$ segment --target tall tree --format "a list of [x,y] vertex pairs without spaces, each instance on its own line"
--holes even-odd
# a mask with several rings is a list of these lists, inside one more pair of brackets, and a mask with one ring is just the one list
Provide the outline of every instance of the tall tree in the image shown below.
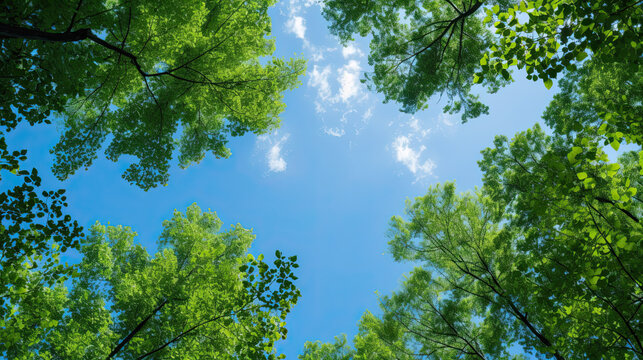
[[[643,291],[640,286],[643,276],[641,269],[643,229],[634,217],[641,216],[641,203],[626,212],[617,210],[613,204],[593,199],[585,205],[579,203],[588,199],[571,191],[566,198],[554,192],[565,183],[582,184],[566,157],[566,151],[557,151],[556,142],[537,129],[516,136],[508,149],[504,146],[506,139],[499,138],[495,149],[488,150],[482,163],[486,173],[485,185],[494,188],[473,193],[456,195],[453,183],[431,187],[426,195],[407,203],[407,219],[395,216],[392,220],[391,252],[396,260],[417,263],[416,268],[406,278],[401,290],[381,299],[382,316],[376,317],[367,312],[361,322],[354,349],[345,349],[341,346],[307,344],[302,359],[336,359],[329,352],[348,354],[348,359],[381,358],[373,354],[388,353],[383,358],[414,359],[521,359],[524,353],[541,358],[568,359],[636,359],[643,355],[641,344]],[[640,172],[630,153],[623,158],[623,169],[607,175],[608,182],[597,182],[595,191],[599,192],[609,182],[613,189],[619,189],[617,179]],[[558,156],[565,167],[554,165],[549,171],[541,164],[555,164],[553,156]],[[367,344],[362,341],[366,334],[375,340]],[[499,174],[501,181],[493,183],[492,178]],[[601,171],[610,172],[614,169],[607,166]],[[372,354],[362,358],[358,354]]]
[[[489,111],[471,91],[473,74],[480,68],[478,62],[492,42],[492,32],[485,28],[478,15],[484,4],[480,1],[471,2],[443,1],[413,1],[405,0],[387,1],[383,0],[365,1],[327,0],[322,14],[330,23],[330,30],[345,43],[352,40],[355,34],[362,36],[373,35],[370,45],[369,64],[373,66],[373,72],[365,75],[368,87],[384,94],[386,103],[391,100],[400,103],[402,111],[413,113],[426,107],[430,96],[446,93],[450,101],[444,110],[455,112],[463,110],[463,121]],[[505,81],[488,78],[485,84],[496,90]],[[509,1],[490,2],[506,7]]]
[[[295,256],[287,258],[278,251],[272,266],[265,263],[262,255],[255,257],[246,253],[255,235],[237,224],[227,231],[221,231],[222,224],[214,212],[203,212],[194,204],[184,213],[176,212],[171,220],[164,222],[164,230],[158,242],[158,251],[153,258],[141,245],[134,242],[136,234],[127,227],[94,225],[81,247],[83,258],[68,290],[62,283],[31,294],[17,308],[16,318],[0,327],[0,355],[15,359],[201,359],[206,358],[229,359],[277,359],[274,342],[286,337],[285,318],[301,294],[295,285],[293,269],[297,267]],[[47,318],[37,318],[45,313]]]
[[386,101],[397,101],[405,112],[413,112],[426,108],[428,99],[433,95],[446,94],[449,100],[444,111],[462,112],[462,121],[487,113],[488,109],[472,92],[472,85],[479,82],[492,93],[511,80],[511,67],[525,68],[529,79],[542,81],[549,88],[559,73],[577,68],[588,55],[600,62],[612,63],[616,60],[638,67],[643,50],[640,39],[643,13],[638,0],[619,2],[595,0],[586,2],[537,0],[444,1],[384,0],[366,1],[326,0],[323,14],[330,23],[330,30],[344,42],[350,41],[356,33],[362,36],[373,34],[370,44],[369,62],[373,67],[373,72],[364,76],[369,87],[384,94]]
[[[576,343],[569,346],[578,351],[587,348],[586,354],[608,354],[614,350],[605,344],[617,344],[628,352],[630,357],[643,355],[641,319],[640,309],[643,304],[643,273],[641,269],[643,230],[642,220],[643,204],[637,194],[641,187],[641,165],[635,152],[624,153],[619,162],[611,163],[603,151],[601,143],[584,138],[582,147],[572,146],[561,138],[550,138],[537,128],[517,135],[510,143],[506,138],[497,137],[494,149],[487,149],[480,164],[484,174],[484,192],[500,206],[511,210],[510,225],[524,233],[521,249],[529,260],[519,270],[538,274],[535,282],[543,286],[533,296],[565,315],[554,322],[559,329],[567,329],[567,338]],[[624,358],[629,355],[616,352],[614,356]]]
[[274,39],[270,39],[271,22],[267,12],[274,0],[170,1],[131,0],[118,2],[100,0],[30,1],[17,0],[3,2],[0,14],[0,52],[3,90],[10,95],[4,97],[0,106],[3,125],[11,129],[23,118],[33,124],[49,120],[53,111],[58,115],[65,133],[53,150],[56,160],[52,170],[62,180],[82,167],[90,166],[104,142],[111,142],[106,150],[107,157],[115,161],[124,155],[130,155],[139,160],[127,168],[122,177],[146,190],[168,182],[170,161],[177,149],[179,166],[185,167],[202,159],[208,151],[219,157],[228,157],[230,152],[226,145],[229,136],[240,136],[248,132],[263,134],[279,126],[279,115],[285,107],[281,100],[284,91],[296,87],[305,67],[305,60],[268,58],[274,51]]

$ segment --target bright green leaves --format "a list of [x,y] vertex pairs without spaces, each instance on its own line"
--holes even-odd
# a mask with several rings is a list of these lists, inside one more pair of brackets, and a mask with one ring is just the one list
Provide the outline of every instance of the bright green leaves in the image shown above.
[[616,163],[614,163],[606,165],[606,170],[607,176],[612,177],[614,177],[617,173],[620,168],[621,168],[620,164]]
[[552,85],[553,85],[553,81],[551,79],[547,79],[543,81],[545,86],[548,90],[551,89]]
[[[125,3],[83,2],[65,2],[56,7],[47,7],[40,1],[15,7],[22,10],[6,13],[0,23],[12,22],[6,30],[16,39],[3,39],[2,59],[24,59],[3,61],[3,72],[16,75],[3,78],[6,87],[19,89],[11,106],[32,123],[40,122],[54,110],[60,114],[65,132],[53,150],[57,158],[52,170],[60,180],[91,164],[106,140],[110,140],[106,150],[107,158],[116,162],[124,155],[136,159],[122,175],[126,180],[146,190],[167,183],[172,155],[177,149],[179,165],[185,167],[202,160],[209,151],[219,158],[227,158],[231,152],[226,146],[229,137],[247,133],[262,134],[279,127],[279,115],[284,109],[283,92],[296,87],[306,67],[303,59],[269,59],[275,49],[274,39],[270,38],[271,22],[267,12],[273,1],[268,0],[205,2],[201,0],[167,1],[161,6],[155,1],[139,0]],[[56,42],[37,41],[25,36],[23,28],[37,25]],[[87,28],[92,31],[79,39],[68,39],[68,34],[60,31],[69,27],[70,31]],[[24,65],[32,72],[29,77],[22,76]],[[15,114],[7,124],[15,127]],[[2,107],[0,111],[7,114],[11,109]],[[73,13],[75,21],[71,23],[68,15]]]
[[[380,333],[386,343],[400,341],[401,345],[395,349],[408,348],[408,352],[430,351],[440,358],[454,358],[460,353],[478,354],[476,358],[482,358],[482,354],[495,358],[504,355],[507,347],[517,338],[523,346],[537,352],[548,353],[558,351],[549,345],[556,336],[556,330],[542,312],[538,283],[526,270],[536,267],[528,253],[520,252],[520,241],[524,235],[519,230],[501,225],[502,205],[480,194],[456,194],[454,184],[448,183],[430,188],[425,196],[418,198],[407,206],[407,221],[395,216],[391,222],[392,228],[391,251],[396,259],[412,261],[418,265],[405,282],[401,290],[382,300],[382,328],[399,330]],[[533,329],[541,329],[542,333],[534,334]],[[514,153],[517,160],[523,157],[518,153]],[[530,313],[528,319],[522,311]]]
[[321,343],[320,341],[312,342],[307,342],[304,346],[304,350],[303,354],[299,355],[297,359],[304,360],[349,360],[353,359],[355,351],[348,346],[346,336],[342,335],[341,337],[335,337],[335,341],[332,343]]
[[41,179],[36,169],[30,171],[19,169],[19,162],[24,160],[26,151],[4,152],[4,138],[0,138],[0,154],[2,158],[0,170],[13,170],[18,184],[0,194],[0,325],[0,357],[7,353],[11,359],[12,351],[25,343],[35,341],[49,328],[59,314],[50,306],[50,302],[58,303],[62,301],[60,292],[50,289],[73,276],[74,268],[60,262],[60,254],[69,249],[78,249],[82,228],[70,215],[64,213],[67,198],[64,190],[53,191],[40,189]]
[[579,52],[576,56],[576,58],[575,56],[576,61],[581,61],[583,60],[588,56],[586,52],[582,51],[584,52]]
[[[213,212],[203,212],[194,204],[184,213],[176,212],[171,220],[165,222],[157,254],[152,256],[134,240],[136,235],[130,228],[94,225],[80,250],[84,256],[68,292],[62,284],[35,294],[45,299],[33,303],[34,309],[28,308],[32,303],[24,304],[17,319],[0,331],[4,343],[13,334],[35,340],[28,344],[20,343],[6,349],[11,358],[31,359],[37,354],[39,358],[92,359],[148,358],[166,356],[187,359],[217,358],[226,359],[276,359],[275,342],[286,337],[285,319],[301,294],[295,285],[296,256],[286,257],[279,252],[271,264],[264,262],[262,256],[252,257],[246,253],[254,237],[251,232],[238,225],[221,232],[221,222]],[[40,324],[48,330],[26,330],[24,323],[34,324],[29,314],[39,309],[49,310]]]
[[493,24],[497,36],[486,53],[490,66],[477,73],[478,78],[504,76],[501,70],[513,65],[526,70],[528,79],[536,81],[542,80],[547,88],[551,87],[554,79],[565,70],[574,71],[580,66],[584,66],[587,58],[591,55],[593,61],[600,63],[611,64],[617,61],[628,66],[637,67],[643,51],[640,46],[631,46],[639,42],[639,35],[635,29],[640,26],[643,10],[639,7],[625,3],[614,5],[596,1],[577,3],[566,1],[532,1],[522,0],[502,10],[495,6],[488,10],[484,23]]
[[[365,2],[341,0],[327,0],[323,9],[323,15],[330,23],[330,30],[344,42],[350,41],[355,34],[366,36],[373,34],[370,44],[369,62],[373,67],[373,72],[365,74],[365,80],[368,87],[383,94],[386,102],[393,101],[401,105],[401,111],[412,113],[427,108],[430,97],[444,94],[449,100],[443,110],[453,113],[461,112],[463,121],[485,114],[489,110],[471,91],[473,75],[480,70],[479,60],[491,41],[491,34],[477,16],[484,3],[478,2],[457,4],[438,1],[419,1],[393,2],[381,0]],[[480,77],[475,80],[495,89],[506,81]]]
[[572,149],[567,155],[567,159],[568,159],[570,163],[575,164],[577,161],[576,156],[581,153],[582,153],[583,149],[580,147],[574,146],[576,147],[572,147]]
[[[510,227],[525,237],[517,240],[516,248],[523,252],[538,289],[534,289],[532,303],[542,302],[543,307],[533,311],[543,315],[563,332],[560,337],[573,332],[575,340],[558,346],[561,352],[611,353],[614,358],[630,358],[642,350],[637,347],[628,350],[612,345],[618,342],[636,342],[634,329],[638,311],[629,300],[631,294],[640,294],[643,277],[640,260],[643,256],[640,245],[643,240],[641,222],[641,202],[632,198],[640,185],[639,166],[634,152],[625,153],[617,163],[610,163],[602,150],[602,139],[585,130],[583,137],[547,136],[537,127],[533,130],[517,134],[511,142],[502,136],[496,139],[494,148],[483,151],[484,157],[480,164],[484,174],[483,193],[509,211]],[[580,339],[600,335],[591,345]],[[564,308],[554,314],[547,309],[556,309],[556,304],[565,304]],[[612,329],[608,331],[592,324],[600,324]],[[629,314],[625,320],[618,314]],[[627,340],[620,338],[624,331]]]

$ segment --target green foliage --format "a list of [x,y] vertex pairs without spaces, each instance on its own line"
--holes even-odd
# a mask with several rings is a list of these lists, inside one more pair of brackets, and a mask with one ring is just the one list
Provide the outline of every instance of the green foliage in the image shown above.
[[511,66],[526,70],[528,80],[541,81],[549,89],[557,75],[565,70],[574,71],[591,55],[592,61],[610,66],[616,61],[631,72],[638,71],[643,50],[640,39],[643,12],[637,1],[614,2],[600,1],[576,2],[564,0],[479,1],[468,3],[453,1],[366,1],[326,0],[323,14],[330,23],[330,30],[346,43],[356,34],[363,36],[373,33],[369,61],[374,71],[365,75],[369,87],[385,95],[385,101],[393,100],[401,104],[403,112],[413,112],[423,109],[431,96],[446,93],[450,102],[444,109],[452,113],[463,111],[463,122],[489,111],[471,92],[473,83],[481,83],[492,93],[512,79]]
[[559,81],[560,93],[556,94],[543,116],[545,122],[559,134],[572,134],[579,137],[591,137],[595,134],[602,137],[605,145],[624,142],[643,145],[643,126],[640,120],[643,116],[643,71],[640,64],[632,66],[622,63],[597,63],[591,60],[578,70],[567,72],[566,76]]
[[298,356],[298,359],[303,360],[349,360],[353,358],[354,352],[347,344],[346,336],[342,335],[341,337],[335,337],[335,343],[321,343],[320,341],[312,342],[307,342],[304,346],[304,350],[303,354]]
[[[69,277],[73,268],[59,262],[59,255],[69,249],[78,249],[82,228],[63,211],[66,206],[65,190],[49,191],[40,188],[41,180],[36,169],[29,170],[20,170],[20,162],[26,159],[26,150],[16,151],[9,151],[4,138],[0,136],[0,175],[14,176],[19,184],[0,193],[0,329],[6,324],[16,320],[15,305],[25,301],[30,301],[34,303],[32,315],[35,323],[48,322],[46,305],[40,305],[42,301],[49,296],[44,287],[61,282]],[[3,174],[3,170],[12,174]]]
[[[171,220],[164,222],[164,230],[158,243],[159,249],[153,258],[142,246],[134,242],[136,233],[125,227],[94,225],[81,247],[82,259],[69,290],[62,284],[32,293],[17,307],[15,319],[0,326],[0,354],[13,359],[140,359],[148,358],[193,359],[211,358],[224,359],[277,359],[274,342],[286,337],[285,318],[301,294],[293,283],[296,278],[292,272],[297,266],[295,256],[287,258],[277,250],[272,266],[263,261],[263,256],[254,257],[246,253],[254,237],[251,232],[237,225],[226,231],[221,231],[221,222],[213,212],[203,212],[194,204],[184,213],[176,212]],[[38,319],[32,314],[36,310],[48,316]]]
[[36,194],[36,189],[41,183],[36,168],[31,171],[21,170],[16,173],[24,182],[0,194],[0,243],[0,267],[2,271],[0,280],[0,315],[7,311],[2,305],[4,297],[16,295],[24,291],[22,282],[24,277],[17,275],[27,269],[39,269],[40,275],[51,284],[57,277],[62,275],[63,266],[58,263],[57,259],[60,252],[64,252],[69,248],[78,248],[82,228],[69,215],[63,214],[63,209],[66,205],[65,201],[64,190],[52,191],[44,191],[40,194]]
[[510,359],[509,347],[518,343],[525,351],[547,357],[564,358],[564,351],[554,342],[561,336],[532,298],[534,289],[529,275],[516,269],[516,263],[523,255],[518,250],[519,233],[501,224],[502,209],[479,193],[457,195],[453,183],[442,186],[431,187],[426,195],[407,205],[408,221],[396,216],[391,221],[392,230],[391,251],[396,260],[412,261],[423,265],[412,272],[400,291],[382,300],[383,320],[390,328],[398,328],[402,339],[415,351],[436,353],[439,358],[453,358],[463,353],[467,359],[485,358]]
[[297,357],[301,360],[386,360],[390,359],[407,360],[413,359],[410,353],[405,349],[402,341],[395,341],[391,342],[390,328],[385,328],[380,320],[367,310],[360,321],[359,331],[353,340],[353,347],[347,346],[346,336],[336,337],[334,343],[308,342],[305,344],[303,354]]
[[83,167],[89,167],[103,144],[109,140],[105,155],[114,162],[128,154],[139,161],[129,166],[123,175],[125,179],[146,190],[168,182],[170,161],[177,150],[179,166],[186,167],[203,159],[207,151],[219,158],[229,157],[230,151],[226,146],[229,136],[240,136],[248,132],[262,135],[280,125],[278,115],[284,108],[282,93],[297,86],[306,66],[304,60],[269,58],[274,51],[274,40],[270,38],[271,24],[267,11],[274,1],[264,0],[207,2],[200,0],[163,2],[144,0],[121,2],[98,0],[69,0],[56,2],[15,0],[3,3],[3,11],[0,17],[0,56],[2,60],[2,88],[12,92],[0,105],[0,113],[6,126],[12,128],[23,118],[32,124],[44,121],[55,111],[65,132],[53,151],[57,158],[52,170],[62,180]]
[[[368,87],[384,94],[385,102],[392,101],[400,103],[403,111],[413,113],[426,107],[430,96],[446,93],[450,101],[444,111],[457,112],[463,111],[462,121],[487,113],[488,107],[479,102],[476,95],[471,94],[472,76],[480,70],[479,60],[492,42],[492,35],[478,16],[484,2],[461,3],[448,1],[410,1],[406,0],[388,1],[367,1],[326,0],[323,13],[330,24],[330,30],[344,42],[352,40],[354,33],[362,36],[373,35],[370,45],[369,64],[373,66],[373,72],[365,75]],[[492,79],[484,83],[493,90],[498,88],[506,80]],[[494,1],[489,4],[500,4],[504,9],[508,4],[504,1]]]
[[610,64],[616,61],[625,66],[639,66],[640,58],[643,54],[643,46],[640,40],[640,30],[643,23],[643,10],[637,1],[614,2],[598,0],[579,2],[563,0],[536,0],[532,1],[522,0],[502,12],[487,10],[486,23],[492,22],[498,36],[484,58],[483,70],[478,75],[478,79],[482,79],[487,75],[498,76],[511,66],[524,67],[527,73],[527,78],[535,81],[542,80],[546,85],[551,84],[551,80],[566,69],[572,71],[590,55],[594,62]]
[[[640,175],[641,167],[636,161],[636,152],[627,153],[616,163],[610,163],[598,141],[583,140],[569,152],[573,145],[559,137],[548,137],[538,127],[516,136],[511,143],[501,136],[496,139],[494,149],[486,149],[480,165],[485,175],[483,191],[499,205],[511,209],[511,226],[524,233],[519,249],[525,253],[525,262],[517,269],[537,275],[537,283],[542,285],[533,295],[533,299],[544,302],[543,312],[551,317],[550,322],[563,331],[573,343],[569,345],[574,354],[614,354],[615,359],[641,356],[641,317],[639,310],[643,289],[642,254],[643,230],[640,219],[643,214],[642,201],[635,195],[641,190]],[[619,345],[628,351],[620,354]]]

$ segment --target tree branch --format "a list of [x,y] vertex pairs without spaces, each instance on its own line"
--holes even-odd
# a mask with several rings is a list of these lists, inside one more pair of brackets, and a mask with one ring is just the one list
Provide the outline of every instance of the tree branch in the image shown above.
[[147,317],[143,320],[120,342],[116,346],[108,356],[107,356],[106,360],[112,359],[123,347],[127,345],[136,334],[144,327],[148,320],[161,310],[167,303],[169,299],[166,299],[158,305]]
[[608,199],[601,197],[594,197],[594,199],[602,203],[605,203],[610,204],[614,206],[619,210],[636,222],[639,223],[639,219],[637,217],[627,210],[619,207],[612,201]]

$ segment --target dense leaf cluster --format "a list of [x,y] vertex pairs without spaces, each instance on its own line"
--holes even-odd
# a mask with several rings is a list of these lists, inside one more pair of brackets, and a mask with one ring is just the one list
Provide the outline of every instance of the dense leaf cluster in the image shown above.
[[207,2],[200,0],[163,2],[140,0],[117,2],[98,0],[70,0],[59,2],[17,0],[3,3],[0,15],[0,49],[4,76],[0,80],[8,95],[0,106],[0,114],[12,125],[25,118],[32,124],[45,121],[52,112],[57,112],[65,132],[52,151],[57,157],[52,171],[62,180],[83,167],[90,166],[105,142],[110,141],[105,153],[109,159],[116,161],[124,155],[132,156],[139,161],[130,165],[123,175],[125,179],[146,190],[168,182],[170,161],[178,151],[179,166],[184,167],[201,160],[210,151],[217,157],[229,157],[230,151],[226,146],[228,136],[240,136],[248,132],[259,134],[275,129],[279,124],[278,116],[283,110],[282,93],[297,86],[306,64],[302,59],[262,59],[274,53],[274,40],[270,38],[271,24],[267,11],[274,2],[268,0]]
[[[381,316],[365,312],[352,348],[340,337],[333,344],[307,343],[300,359],[521,359],[525,358],[586,359],[640,359],[643,355],[643,201],[640,194],[643,189],[643,123],[640,32],[643,15],[639,2],[578,2],[537,0],[508,4],[487,4],[485,23],[493,21],[496,35],[478,59],[480,67],[470,81],[483,83],[496,79],[511,80],[510,66],[526,69],[528,79],[541,80],[548,89],[558,74],[565,74],[559,83],[560,89],[542,116],[554,133],[549,136],[537,125],[512,137],[497,136],[492,147],[482,151],[483,187],[472,193],[457,194],[453,182],[431,187],[426,195],[407,202],[406,217],[392,217],[390,251],[396,260],[415,262],[416,268],[408,275],[400,290],[381,298]],[[371,43],[371,59],[379,50],[378,33],[385,33],[405,42],[409,39],[393,30],[398,26],[419,29],[418,23],[401,21],[396,24],[371,22],[377,31]],[[358,33],[361,18],[339,17],[333,8],[325,11],[335,32]],[[621,153],[617,162],[610,160],[604,149],[608,146],[618,151],[623,143],[636,150]],[[340,4],[341,12],[353,8],[343,1],[329,1]],[[423,7],[456,5],[423,2]],[[435,23],[432,32],[440,30],[441,23]],[[431,66],[441,67],[440,59]]]
[[[488,111],[488,107],[480,102],[477,96],[471,93],[473,74],[480,70],[479,60],[492,43],[492,34],[476,15],[483,6],[484,2],[430,1],[401,0],[395,1],[361,1],[327,0],[324,7],[324,16],[330,23],[330,30],[345,43],[352,40],[354,33],[362,36],[373,35],[370,44],[369,64],[373,66],[373,72],[365,74],[365,81],[370,88],[384,94],[385,102],[394,101],[400,103],[402,111],[412,113],[424,109],[432,96],[446,93],[450,101],[444,111],[456,112],[463,111],[463,120],[477,117]],[[492,89],[497,89],[505,80],[491,79],[484,83]],[[508,6],[506,1],[494,2],[504,7]]]
[[[197,359],[212,357],[223,359],[277,359],[274,342],[286,336],[285,318],[300,296],[299,290],[293,285],[296,257],[287,258],[278,251],[272,265],[263,262],[263,256],[254,257],[246,253],[255,235],[238,225],[221,232],[222,223],[213,212],[203,212],[194,204],[184,213],[176,212],[171,220],[163,222],[164,230],[158,242],[159,250],[153,258],[140,244],[134,242],[136,233],[127,227],[94,225],[80,247],[83,258],[70,285],[59,284],[26,294],[13,321],[0,330],[0,353],[13,359],[142,359],[150,358]],[[47,317],[39,317],[44,311]]]
[[[66,204],[65,190],[43,191],[37,170],[21,169],[27,152],[8,148],[5,135],[23,123],[33,125],[55,121],[64,130],[60,141],[52,151],[56,156],[53,171],[61,180],[92,163],[101,147],[109,140],[106,156],[114,162],[124,155],[136,158],[122,177],[145,190],[167,183],[171,158],[177,157],[181,168],[200,161],[210,151],[217,157],[229,157],[228,138],[249,133],[262,134],[278,128],[284,91],[296,87],[305,67],[305,60],[271,58],[275,48],[268,11],[274,0],[182,1],[116,1],[90,0],[34,1],[11,0],[0,3],[0,176],[17,184],[0,194],[0,357],[13,359],[180,358],[226,358],[275,359],[274,342],[286,336],[285,317],[300,295],[293,282],[296,257],[286,258],[279,252],[272,266],[245,254],[254,236],[239,226],[228,232],[219,232],[220,222],[213,213],[202,214],[196,206],[166,224],[160,251],[154,258],[133,242],[134,232],[120,227],[93,226],[87,238],[81,234],[82,228],[63,211]],[[79,250],[84,260],[73,267],[60,264],[60,254],[70,249]]]

